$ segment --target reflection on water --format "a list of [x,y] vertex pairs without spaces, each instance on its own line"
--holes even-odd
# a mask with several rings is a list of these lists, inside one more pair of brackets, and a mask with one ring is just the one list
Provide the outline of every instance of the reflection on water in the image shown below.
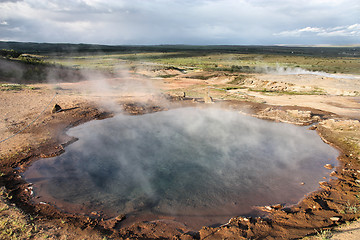
[[218,109],[183,108],[150,114],[135,116],[120,115],[110,119],[91,122],[69,130],[68,134],[80,139],[66,148],[66,152],[59,157],[37,161],[24,174],[27,181],[34,183],[35,193],[40,199],[53,201],[66,210],[72,210],[71,206],[79,206],[83,209],[101,210],[115,216],[122,213],[139,215],[150,214],[173,216],[186,222],[192,217],[213,216],[202,223],[197,217],[199,224],[212,224],[224,221],[232,216],[251,214],[253,205],[263,205],[279,203],[293,204],[299,201],[305,194],[318,188],[318,182],[330,172],[322,166],[327,163],[334,164],[338,154],[336,150],[322,142],[315,132],[303,127],[266,121],[242,115],[236,112]]

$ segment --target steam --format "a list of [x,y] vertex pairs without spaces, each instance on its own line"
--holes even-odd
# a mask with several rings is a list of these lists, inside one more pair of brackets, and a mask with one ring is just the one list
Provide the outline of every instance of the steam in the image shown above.
[[[154,96],[160,96],[160,91],[157,87],[153,85],[151,81],[146,77],[130,74],[129,68],[124,62],[112,60],[111,65],[104,69],[81,68],[77,70],[78,75],[77,84],[70,86],[68,85],[64,88],[68,88],[76,94],[89,98],[90,101],[94,102],[107,110],[115,113],[119,113],[122,111],[118,101],[135,101],[146,102],[154,99]],[[58,69],[48,73],[48,77],[47,81],[60,89],[63,81],[59,77]],[[96,57],[93,63],[90,60],[86,63],[90,66],[97,66]],[[72,65],[71,62],[66,65]],[[72,79],[71,75],[68,79]],[[89,59],[93,59],[90,56]]]
[[331,78],[342,79],[360,79],[360,76],[349,75],[339,74],[332,74],[320,71],[311,71],[301,68],[298,67],[294,68],[278,66],[275,69],[271,68],[266,68],[266,71],[264,71],[271,74],[288,75],[314,75]]
[[0,58],[0,77],[5,79],[0,79],[1,80],[7,80],[7,78],[10,78],[12,80],[21,78],[23,75],[23,70],[20,65],[16,64]]
[[[277,203],[297,203],[305,193],[315,190],[319,182],[328,171],[322,166],[327,163],[334,163],[338,152],[322,142],[316,133],[297,126],[270,122],[241,115],[235,112],[218,109],[206,109],[184,108],[157,113],[135,116],[119,115],[113,118],[100,121],[93,121],[69,130],[68,134],[78,137],[79,141],[67,147],[66,152],[55,159],[35,162],[26,173],[27,181],[36,183],[36,179],[31,177],[39,174],[46,179],[42,183],[53,197],[74,203],[86,203],[92,208],[101,206],[102,210],[106,209],[113,213],[131,213],[149,211],[178,216],[184,214],[190,216],[212,214],[225,218],[235,214],[246,214],[252,211],[250,206]],[[306,182],[305,186],[300,186],[300,182]]]

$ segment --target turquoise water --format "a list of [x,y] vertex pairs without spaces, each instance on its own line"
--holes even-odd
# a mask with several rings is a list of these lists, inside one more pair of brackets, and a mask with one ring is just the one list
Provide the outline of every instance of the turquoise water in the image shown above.
[[46,201],[56,205],[65,210],[102,211],[108,215],[127,214],[141,217],[142,215],[171,216],[184,222],[191,222],[191,217],[201,223],[209,225],[224,222],[230,217],[255,214],[253,206],[279,203],[290,204],[296,203],[307,193],[318,189],[318,182],[330,173],[323,166],[328,163],[336,163],[337,151],[322,141],[315,131],[311,131],[306,128],[282,123],[276,123],[242,115],[236,112],[220,109],[183,108],[138,116],[119,115],[113,118],[97,121],[93,121],[69,130],[67,134],[80,139],[68,146],[65,153],[57,157],[49,159],[42,159],[34,163],[24,174],[27,181],[34,184],[34,191],[39,201]]

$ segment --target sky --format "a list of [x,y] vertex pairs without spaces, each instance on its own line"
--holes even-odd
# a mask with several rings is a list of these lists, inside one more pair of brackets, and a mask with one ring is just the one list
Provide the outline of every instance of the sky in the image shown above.
[[196,45],[276,45],[280,44],[289,45],[343,45],[360,44],[360,0],[354,0],[70,0],[0,0],[0,41],[42,42],[61,43],[85,43],[115,45],[191,44]]

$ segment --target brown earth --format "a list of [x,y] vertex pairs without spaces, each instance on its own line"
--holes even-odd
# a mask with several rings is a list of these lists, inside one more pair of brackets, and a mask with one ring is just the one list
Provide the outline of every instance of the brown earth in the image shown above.
[[[271,94],[252,91],[247,88],[227,91],[218,95],[213,91],[214,85],[231,81],[232,77],[221,75],[217,77],[211,75],[206,79],[193,78],[191,74],[164,79],[152,78],[150,84],[141,78],[135,76],[129,85],[129,79],[103,79],[99,82],[88,82],[32,85],[35,89],[0,91],[0,142],[1,185],[4,186],[0,216],[5,217],[16,216],[17,222],[27,225],[29,229],[24,232],[34,239],[50,238],[55,239],[101,239],[105,236],[110,238],[163,239],[289,239],[300,238],[325,228],[332,228],[340,224],[357,219],[360,215],[359,207],[360,173],[359,152],[360,146],[360,124],[356,119],[360,118],[358,98],[334,93],[323,95],[285,95]],[[101,119],[122,111],[129,114],[141,114],[189,105],[204,105],[202,98],[195,98],[187,93],[194,93],[205,96],[209,93],[216,102],[206,106],[218,106],[236,109],[244,113],[263,118],[305,125],[317,123],[314,127],[325,141],[341,150],[339,165],[331,175],[337,179],[329,178],[318,184],[322,189],[310,194],[295,206],[287,208],[267,206],[262,209],[268,213],[266,218],[252,218],[234,217],[226,224],[216,228],[204,227],[198,232],[192,232],[183,224],[166,219],[139,222],[127,227],[122,227],[123,216],[107,220],[96,214],[89,216],[73,213],[65,213],[50,204],[36,204],[32,201],[31,188],[19,175],[32,162],[41,157],[51,157],[62,153],[65,146],[75,140],[65,135],[66,129],[94,119]],[[288,81],[300,88],[309,80],[294,75],[287,77]],[[321,89],[333,89],[335,79],[323,79]],[[242,100],[221,100],[222,96],[238,95],[239,93],[246,97]],[[258,86],[263,86],[266,75],[254,75]],[[353,87],[347,82],[340,88],[344,91],[357,89],[356,83]],[[57,102],[64,111],[51,113],[52,108]],[[169,90],[172,96],[161,93]],[[272,80],[275,76],[269,75],[268,79]],[[280,86],[286,81],[282,79]],[[181,95],[184,91],[186,96]]]

